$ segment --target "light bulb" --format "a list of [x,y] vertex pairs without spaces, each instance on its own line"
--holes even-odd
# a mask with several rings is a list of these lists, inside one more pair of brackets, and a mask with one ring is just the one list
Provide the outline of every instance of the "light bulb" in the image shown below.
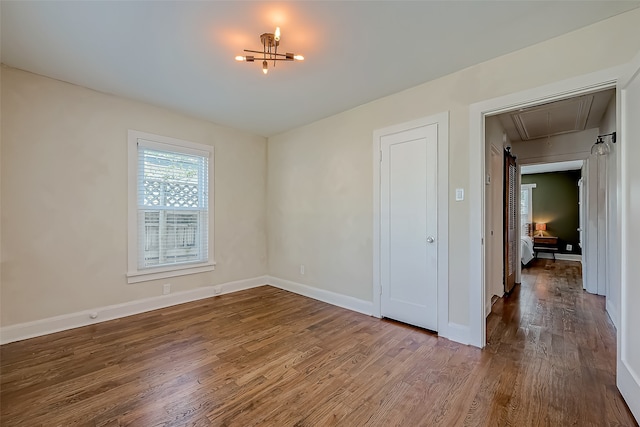
[[247,59],[243,56],[239,56],[241,55],[235,57],[236,62],[237,61],[244,61]]
[[591,150],[591,154],[600,155],[600,156],[609,154],[610,152],[610,148],[609,144],[600,139],[592,146]]
[[280,28],[278,27],[276,27],[274,35],[274,39],[275,41],[279,41],[280,39]]
[[294,55],[294,59],[299,61],[303,61],[304,60],[304,56],[300,55]]
[[266,60],[263,61],[263,66],[262,70],[265,75],[268,73],[268,65]]

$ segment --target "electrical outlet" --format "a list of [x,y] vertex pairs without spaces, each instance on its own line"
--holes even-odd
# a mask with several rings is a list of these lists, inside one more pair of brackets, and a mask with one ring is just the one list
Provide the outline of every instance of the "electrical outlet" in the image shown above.
[[300,267],[300,274],[303,275],[305,274],[305,266],[301,264]]
[[165,295],[170,294],[171,290],[171,284],[168,283],[163,285],[163,295]]
[[566,250],[568,251],[572,251],[572,244],[567,244],[566,246]]
[[220,285],[213,287],[214,293],[214,295],[218,295],[222,293],[222,286]]

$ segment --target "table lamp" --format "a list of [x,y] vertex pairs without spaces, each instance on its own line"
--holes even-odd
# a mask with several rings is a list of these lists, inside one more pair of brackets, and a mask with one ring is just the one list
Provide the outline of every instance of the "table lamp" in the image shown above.
[[543,231],[546,231],[546,223],[536,223],[535,228],[535,230],[539,232],[538,236],[543,236]]

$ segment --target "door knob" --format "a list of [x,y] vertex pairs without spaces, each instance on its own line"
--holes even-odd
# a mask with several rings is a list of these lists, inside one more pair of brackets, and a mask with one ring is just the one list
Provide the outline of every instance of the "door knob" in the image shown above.
[[427,242],[429,243],[433,243],[435,241],[434,237],[430,236],[427,237]]

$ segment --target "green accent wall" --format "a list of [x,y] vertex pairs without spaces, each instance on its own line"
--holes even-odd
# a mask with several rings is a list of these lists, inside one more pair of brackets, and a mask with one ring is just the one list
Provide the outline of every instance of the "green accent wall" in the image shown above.
[[[581,170],[522,175],[521,184],[537,184],[532,193],[532,214],[534,223],[541,222],[547,223],[546,235],[558,237],[559,249],[561,253],[581,254],[581,250],[579,246],[579,204],[579,191],[578,182],[581,177]],[[566,244],[574,245],[571,251],[566,250]]]

